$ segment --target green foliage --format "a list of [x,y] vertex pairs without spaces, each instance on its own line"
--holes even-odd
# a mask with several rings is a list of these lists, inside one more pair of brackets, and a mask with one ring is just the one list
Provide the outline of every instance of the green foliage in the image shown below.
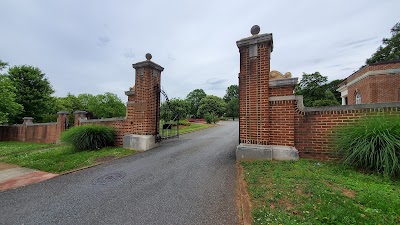
[[233,99],[238,99],[239,97],[239,86],[237,85],[232,85],[227,88],[226,93],[223,98],[223,100],[227,103]]
[[39,68],[26,65],[21,66],[14,66],[9,69],[7,75],[15,89],[15,101],[19,104],[23,106],[23,110],[21,110],[18,114],[11,117],[9,122],[16,123],[21,123],[24,116],[29,116],[33,117],[36,122],[42,122],[45,115],[46,114],[54,109],[54,105],[52,105],[52,98],[51,94],[55,92],[54,91],[48,80]]
[[189,106],[189,113],[191,117],[197,117],[197,115],[201,100],[206,97],[206,93],[201,89],[195,89],[187,95],[186,100]]
[[239,116],[239,89],[238,85],[232,85],[227,88],[225,96],[223,98],[226,104],[226,111],[225,116],[232,117],[234,121],[234,119]]
[[367,116],[356,121],[355,124],[350,124],[339,127],[334,134],[334,139],[335,147],[343,158],[344,162],[353,166],[375,171],[391,177],[398,176],[400,175],[400,116],[378,115],[374,116]]
[[304,105],[309,107],[312,106],[323,106],[336,105],[340,105],[340,93],[336,92],[337,84],[341,82],[339,80],[335,80],[327,84],[327,77],[323,76],[318,72],[310,74],[303,73],[303,76],[301,80],[297,85],[295,89],[295,94],[303,96]]
[[206,113],[204,116],[205,121],[209,124],[214,123],[215,125],[218,121],[219,123],[219,117],[214,113]]
[[1,60],[0,61],[0,71],[1,71],[7,67],[8,65],[8,63]]
[[210,95],[208,95],[200,101],[200,103],[197,114],[199,118],[200,117],[204,117],[207,114],[214,114],[219,117],[220,117],[224,114],[226,109],[226,105],[222,98],[216,96]]
[[244,169],[243,173],[252,206],[253,224],[399,224],[400,206],[400,181],[392,181],[384,177],[359,173],[348,166],[337,162],[321,162],[301,159],[297,161],[270,161],[266,160],[240,163]]
[[339,103],[335,97],[335,96],[331,91],[327,90],[325,92],[325,98],[323,99],[314,100],[312,103],[312,106],[315,107],[328,106],[339,105]]
[[115,135],[115,131],[112,127],[97,125],[90,125],[86,126],[80,126],[74,127],[63,132],[61,139],[64,142],[71,144],[75,150],[79,151],[86,150],[95,150],[100,149],[104,147],[114,145]]
[[12,84],[8,77],[0,74],[0,124],[4,123],[9,121],[10,117],[11,117],[18,114],[22,109],[23,111],[23,106],[17,103],[16,100],[16,89]]
[[169,102],[163,102],[160,107],[160,116],[162,120],[168,121],[173,120],[177,112],[179,114],[179,118],[186,118],[189,112],[189,105],[187,101],[182,99],[177,98],[173,98]]
[[400,23],[396,23],[392,29],[391,30],[392,37],[388,39],[389,38],[385,38],[381,41],[383,42],[383,46],[379,46],[377,50],[371,57],[366,60],[366,64],[371,64],[376,63],[381,61],[394,60],[399,60],[400,58]]
[[[124,117],[126,112],[126,108],[124,103],[119,99],[117,95],[109,92],[104,93],[106,94],[100,94],[95,96],[90,94],[82,94],[78,95],[78,102],[74,99],[70,98],[69,100],[73,101],[72,103],[76,106],[81,106],[80,110],[84,110],[93,113],[94,116],[98,118]],[[79,103],[79,105],[75,105],[75,104]]]

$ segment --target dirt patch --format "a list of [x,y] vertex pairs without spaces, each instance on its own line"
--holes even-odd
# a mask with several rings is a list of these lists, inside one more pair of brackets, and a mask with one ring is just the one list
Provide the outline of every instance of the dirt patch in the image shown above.
[[338,190],[339,190],[343,193],[342,194],[348,197],[353,199],[354,197],[355,199],[355,192],[352,190],[350,190],[348,189],[335,186],[326,181],[324,181],[322,182],[330,188],[337,191]]
[[236,162],[237,172],[237,178],[238,182],[237,189],[237,203],[239,215],[238,214],[240,224],[249,225],[253,224],[252,223],[251,208],[251,204],[249,194],[248,194],[246,189],[247,185],[244,180],[243,169],[238,162],[237,164]]
[[104,156],[102,157],[96,158],[95,162],[98,163],[105,162],[118,158],[115,156]]

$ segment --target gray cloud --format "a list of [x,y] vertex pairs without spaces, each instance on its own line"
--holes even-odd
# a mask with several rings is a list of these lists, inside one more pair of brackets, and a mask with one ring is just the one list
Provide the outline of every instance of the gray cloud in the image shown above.
[[126,50],[123,54],[124,57],[130,59],[135,57],[135,54],[132,49],[127,49],[129,50]]
[[369,38],[353,41],[349,42],[341,46],[344,47],[349,47],[351,46],[356,47],[360,47],[368,44],[375,43],[375,40],[374,42],[370,42],[377,39],[378,37],[376,36],[374,37]]
[[[54,88],[56,96],[64,96],[69,92],[76,94],[83,93],[97,94],[109,91],[118,95],[124,101],[128,100],[124,93],[134,83],[135,75],[131,64],[145,60],[144,55],[149,51],[153,56],[152,61],[166,68],[162,74],[162,85],[170,97],[184,97],[195,88],[203,88],[206,93],[222,97],[229,85],[238,83],[239,61],[239,53],[235,41],[250,36],[251,25],[258,24],[261,28],[261,33],[273,33],[274,47],[271,57],[271,69],[285,72],[290,71],[294,77],[301,77],[303,71],[308,73],[318,71],[332,80],[345,78],[350,72],[359,68],[371,54],[375,52],[384,37],[390,37],[390,29],[398,21],[397,12],[400,7],[400,1],[385,1],[363,0],[325,2],[313,0],[297,3],[288,0],[276,1],[251,1],[256,7],[248,7],[248,1],[239,1],[234,4],[227,0],[215,1],[208,0],[200,1],[145,1],[105,2],[98,4],[94,1],[62,0],[55,2],[27,1],[22,8],[16,0],[2,0],[0,10],[2,17],[0,21],[1,32],[0,59],[14,65],[28,64],[39,67],[46,74]],[[158,16],[148,16],[148,8],[152,9],[151,15]]]
[[103,35],[103,36],[98,37],[98,41],[97,45],[101,47],[105,46],[110,42],[110,38],[107,36]]

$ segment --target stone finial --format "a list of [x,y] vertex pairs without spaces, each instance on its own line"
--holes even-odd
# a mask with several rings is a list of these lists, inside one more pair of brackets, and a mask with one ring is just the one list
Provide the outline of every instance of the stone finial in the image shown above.
[[148,52],[145,56],[147,60],[151,60],[152,59],[152,55],[149,53]]
[[255,35],[259,34],[260,30],[260,27],[258,25],[254,25],[251,29],[251,34],[254,35]]

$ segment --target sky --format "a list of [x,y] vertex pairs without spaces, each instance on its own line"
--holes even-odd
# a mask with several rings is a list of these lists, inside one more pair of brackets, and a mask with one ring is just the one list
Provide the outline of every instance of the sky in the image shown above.
[[277,70],[283,73],[289,72],[300,80],[303,73],[319,72],[330,80],[345,78],[360,68],[382,43],[382,39],[391,36],[390,30],[400,19],[400,0],[343,0],[329,1],[307,0],[291,1],[287,0],[239,1],[234,0],[194,1],[187,0],[149,1],[58,0],[54,1],[46,0],[0,0],[0,59],[12,65],[30,65],[40,68],[49,80],[55,90],[54,96],[62,97],[70,93],[75,95],[86,93],[95,95],[110,92],[117,94],[124,103],[128,100],[124,93],[134,84],[134,71],[132,64],[145,60],[145,53],[152,53],[152,61],[165,68],[161,75],[161,85],[170,98],[185,98],[190,91],[201,88],[208,94],[223,97],[228,86],[238,83],[239,53],[235,42],[250,35],[250,28],[257,23],[261,28],[261,33],[273,33],[274,48],[271,57],[271,70]]

